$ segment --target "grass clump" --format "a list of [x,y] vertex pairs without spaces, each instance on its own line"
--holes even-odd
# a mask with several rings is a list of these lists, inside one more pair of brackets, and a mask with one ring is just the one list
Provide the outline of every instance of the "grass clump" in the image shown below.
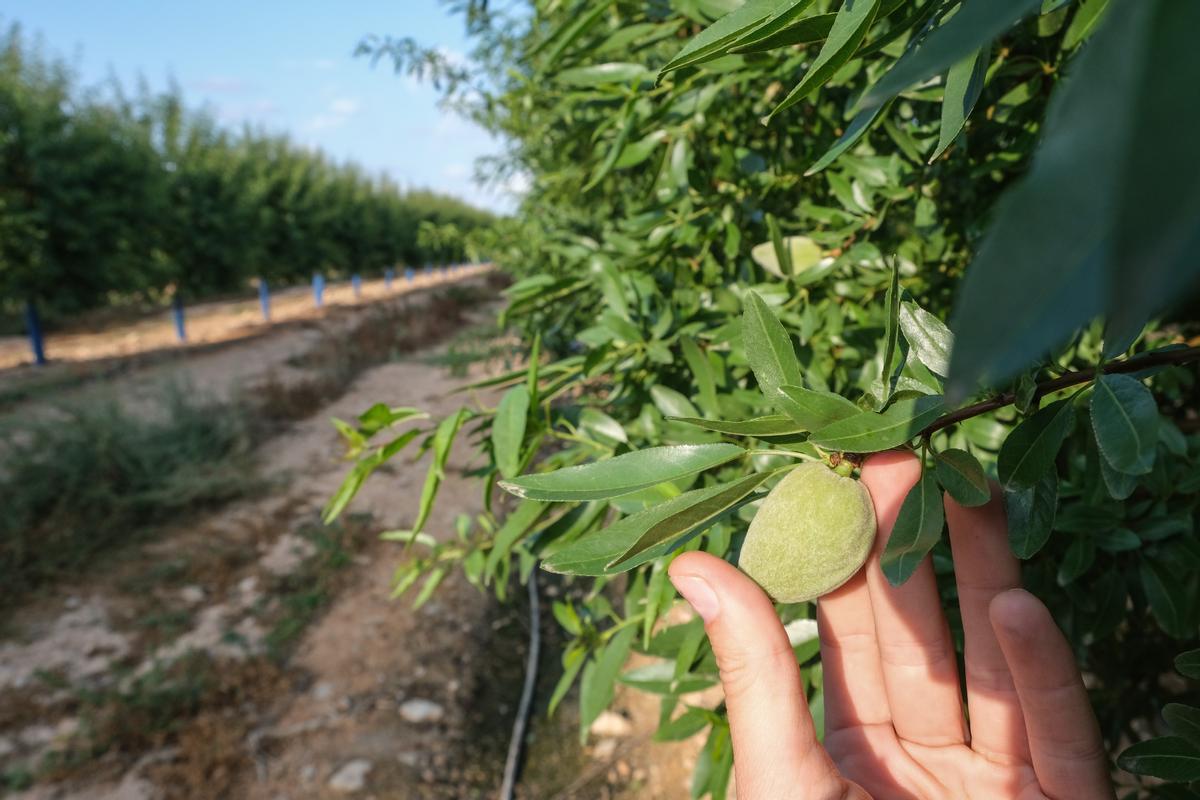
[[2,604],[61,575],[77,572],[107,550],[181,514],[243,496],[253,485],[250,468],[250,440],[244,412],[232,405],[196,399],[187,390],[177,387],[169,389],[159,410],[149,416],[124,409],[114,400],[67,408],[45,419],[0,430],[0,496],[5,498],[4,513],[0,515],[0,584],[6,587]]

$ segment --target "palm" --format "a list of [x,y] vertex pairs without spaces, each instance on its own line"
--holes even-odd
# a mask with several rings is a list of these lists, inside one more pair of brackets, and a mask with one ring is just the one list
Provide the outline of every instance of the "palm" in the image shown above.
[[675,585],[705,618],[726,694],[739,800],[846,800],[1035,800],[1112,797],[1106,757],[1073,655],[1044,606],[1019,588],[1019,566],[1009,551],[1003,508],[997,500],[976,509],[946,503],[965,644],[965,681],[960,682],[957,660],[928,558],[902,587],[889,585],[877,563],[904,497],[920,475],[920,465],[913,456],[894,452],[873,456],[862,471],[876,508],[880,534],[865,568],[846,584],[818,601],[825,707],[825,748],[818,746],[790,645],[769,600],[753,582],[724,562],[698,552],[679,556],[670,569]]

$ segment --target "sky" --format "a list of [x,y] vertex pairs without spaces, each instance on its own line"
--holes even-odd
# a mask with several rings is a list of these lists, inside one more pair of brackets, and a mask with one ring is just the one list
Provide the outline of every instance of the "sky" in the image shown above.
[[469,51],[460,18],[450,16],[437,0],[287,0],[123,0],[114,3],[91,0],[6,0],[0,8],[0,24],[19,23],[27,36],[39,37],[48,55],[62,57],[75,68],[84,85],[99,85],[114,75],[129,89],[142,77],[155,89],[165,88],[173,77],[191,107],[205,106],[222,122],[235,128],[247,123],[290,134],[295,141],[321,149],[337,159],[355,161],[371,171],[388,174],[406,187],[428,187],[495,211],[510,211],[514,204],[508,190],[477,186],[472,179],[475,158],[500,151],[500,144],[481,129],[438,107],[435,90],[394,72],[385,59],[372,68],[369,58],[352,56],[357,43],[367,34],[410,36],[453,57]]

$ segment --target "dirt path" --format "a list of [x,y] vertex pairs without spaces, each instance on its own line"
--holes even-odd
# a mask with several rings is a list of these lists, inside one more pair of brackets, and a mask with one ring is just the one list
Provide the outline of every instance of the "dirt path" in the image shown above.
[[[430,273],[418,271],[410,282],[402,273],[389,284],[383,278],[362,281],[357,294],[350,280],[327,284],[323,294],[323,308],[316,308],[312,288],[292,287],[273,292],[270,302],[270,321],[264,321],[259,301],[256,297],[199,303],[188,306],[185,312],[187,343],[182,345],[178,340],[170,312],[165,309],[159,314],[80,330],[66,330],[48,335],[45,340],[46,355],[50,360],[63,364],[147,353],[152,351],[188,349],[245,338],[282,323],[322,318],[335,308],[374,302],[477,275],[490,269],[487,265],[470,265],[455,269],[452,275],[437,271]],[[0,370],[33,362],[28,340],[20,336],[0,336]]]
[[[365,486],[347,522],[330,529],[319,526],[319,509],[342,479],[341,444],[328,418],[351,418],[379,400],[424,408],[439,418],[463,402],[447,393],[464,380],[428,360],[445,346],[366,368],[331,400],[259,447],[262,494],[180,524],[20,609],[0,631],[0,770],[9,786],[35,785],[14,795],[22,800],[142,800],[231,797],[260,799],[362,797],[442,800],[496,796],[529,636],[524,606],[502,606],[455,574],[420,611],[388,598],[400,547],[378,540],[377,531],[411,523],[426,464],[400,461]],[[657,702],[645,695],[621,690],[616,710],[582,750],[570,701],[548,722],[543,707],[558,676],[555,623],[544,607],[546,649],[522,798],[683,798],[698,742],[648,748],[657,720]],[[362,340],[364,328],[348,318],[309,329],[284,331],[125,375],[110,389],[136,407],[152,403],[161,381],[181,377],[218,395],[231,396],[250,385],[305,386],[334,325]],[[479,483],[462,475],[475,465],[473,445],[464,438],[456,444],[428,532],[440,538],[452,537],[455,516],[480,510]],[[476,363],[469,370],[476,377],[501,369],[503,363]],[[417,297],[399,306],[410,317],[425,310]],[[550,581],[547,596],[565,590]]]

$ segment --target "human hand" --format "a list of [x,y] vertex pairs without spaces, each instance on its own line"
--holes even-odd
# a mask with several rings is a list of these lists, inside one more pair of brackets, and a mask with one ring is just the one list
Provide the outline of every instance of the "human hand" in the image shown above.
[[928,557],[904,586],[891,587],[879,568],[879,559],[905,495],[919,478],[920,465],[912,454],[891,451],[870,457],[861,472],[875,505],[879,532],[867,564],[846,585],[819,599],[817,611],[824,676],[825,726],[824,748],[817,742],[795,656],[770,600],[753,581],[725,561],[697,551],[680,555],[669,568],[673,584],[704,620],[720,670],[731,732],[739,800],[1046,800],[1097,800],[1114,797],[1106,753],[1071,649],[1042,602],[1019,588],[1019,565],[1009,549],[1003,506],[996,495],[985,507],[967,508],[945,499],[965,640],[966,699],[970,725],[964,715],[956,657]]

